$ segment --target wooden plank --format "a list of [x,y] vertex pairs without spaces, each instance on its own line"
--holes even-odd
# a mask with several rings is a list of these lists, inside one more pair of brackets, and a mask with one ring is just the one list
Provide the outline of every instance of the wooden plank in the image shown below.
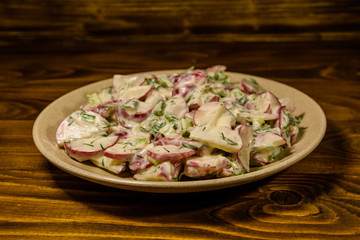
[[258,1],[215,1],[211,0],[203,1],[116,1],[112,0],[90,1],[67,1],[46,2],[40,1],[22,1],[21,4],[10,1],[2,2],[0,6],[0,45],[6,46],[26,44],[64,44],[71,45],[83,43],[89,43],[104,44],[124,42],[167,42],[176,41],[207,42],[211,41],[232,42],[323,41],[350,40],[359,40],[360,8],[359,4],[353,0],[334,1],[328,0],[315,1],[305,0],[268,1],[264,0]]
[[281,174],[262,181],[244,186],[212,192],[185,194],[177,195],[140,193],[102,187],[83,181],[78,181],[55,174],[51,179],[51,175],[35,173],[33,178],[29,173],[22,177],[7,170],[7,175],[1,175],[0,190],[2,194],[0,198],[0,219],[1,225],[0,236],[10,236],[14,238],[23,236],[32,237],[36,235],[41,239],[48,237],[65,237],[71,239],[90,237],[95,239],[111,237],[117,239],[134,237],[144,239],[152,237],[178,239],[186,237],[212,239],[223,238],[227,239],[246,238],[261,238],[265,232],[268,239],[290,238],[295,239],[305,235],[310,239],[322,238],[331,239],[341,238],[354,239],[359,236],[359,215],[360,195],[359,176],[353,175],[342,176],[336,175]]

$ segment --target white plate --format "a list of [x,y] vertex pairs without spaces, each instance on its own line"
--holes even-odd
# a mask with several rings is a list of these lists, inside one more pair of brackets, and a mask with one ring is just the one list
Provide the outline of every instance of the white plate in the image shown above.
[[[302,159],[312,152],[320,143],[326,131],[326,118],[322,109],[315,101],[305,94],[289,86],[270,80],[259,77],[238,73],[226,72],[234,80],[240,80],[244,77],[253,77],[261,86],[270,91],[280,98],[288,97],[293,99],[296,107],[295,116],[303,114],[303,119],[300,126],[305,129],[301,137],[291,149],[291,154],[280,160],[265,166],[254,169],[250,172],[242,175],[223,178],[177,182],[149,182],[133,180],[130,174],[126,176],[113,174],[91,164],[81,163],[74,160],[68,157],[63,150],[57,147],[55,139],[55,133],[58,126],[63,119],[70,114],[86,101],[86,94],[100,90],[111,85],[111,79],[100,81],[77,89],[59,98],[46,107],[39,115],[36,120],[33,127],[33,138],[36,145],[40,152],[53,164],[59,168],[71,174],[90,181],[109,186],[124,189],[148,192],[164,192],[173,193],[205,191],[226,188],[244,184],[265,178],[281,171],[289,167]],[[170,73],[184,71],[182,70],[171,70],[167,71],[158,71],[150,73],[156,74],[165,72]]]

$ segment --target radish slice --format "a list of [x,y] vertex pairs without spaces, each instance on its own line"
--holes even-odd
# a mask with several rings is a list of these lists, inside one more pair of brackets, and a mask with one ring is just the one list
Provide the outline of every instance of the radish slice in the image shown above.
[[[120,103],[116,105],[116,116],[119,123],[123,125],[127,128],[131,128],[131,126],[127,126],[121,122],[125,120],[131,120],[135,122],[140,122],[142,121],[150,115],[154,108],[157,102],[161,99],[161,95],[156,91],[152,91],[147,97],[145,101],[133,101],[129,101],[124,104],[120,104]],[[128,103],[132,103],[133,102],[132,107],[126,107],[128,106],[132,106]]]
[[69,116],[62,121],[57,129],[56,134],[56,141],[58,146],[62,147],[65,141],[69,141],[71,139],[85,138],[96,134],[100,135],[105,134],[111,125],[106,119],[99,114],[91,111],[87,111],[77,110]]
[[198,109],[196,111],[194,115],[194,120],[193,120],[195,125],[203,125],[205,124],[211,126],[215,126],[217,121],[218,121],[218,118],[227,112],[227,110],[224,105],[224,103],[218,102],[210,102],[203,105]]
[[90,103],[82,105],[80,108],[81,110],[86,111],[91,111],[96,113],[100,115],[105,118],[108,117],[109,117],[114,114],[115,108],[114,104],[116,103],[112,101],[110,101],[103,104],[90,104]]
[[260,93],[267,91],[261,87],[256,81],[256,80],[252,78],[248,79],[249,78],[243,78],[241,82],[242,90],[244,93],[249,94],[262,94]]
[[128,138],[130,139],[119,140],[116,144],[105,150],[104,155],[107,157],[119,160],[128,161],[130,161],[137,152],[147,145],[147,139],[145,138]]
[[114,93],[118,93],[122,90],[126,88],[128,88],[142,85],[145,81],[145,75],[130,76],[124,75],[114,75],[112,81],[112,85],[113,91]]
[[187,103],[190,109],[197,109],[204,104],[210,102],[215,102],[219,100],[219,96],[211,92],[207,92],[205,93],[200,89],[195,88],[186,98],[188,102]]
[[66,152],[72,157],[79,161],[83,161],[91,159],[104,152],[104,150],[110,147],[116,143],[120,137],[116,136],[110,136],[108,137],[104,137],[88,138],[78,139],[73,141],[65,142],[64,145]]
[[208,155],[206,156],[196,157],[192,157],[186,160],[184,170],[184,175],[188,176],[189,177],[201,177],[212,174],[216,175],[216,174],[222,170],[227,167],[228,162],[227,158],[221,155]]
[[264,149],[270,147],[277,147],[286,144],[286,139],[283,137],[275,133],[271,132],[265,132],[256,137],[254,141],[253,148],[255,150],[259,150]]
[[181,161],[171,162],[166,161],[156,166],[152,166],[142,171],[139,171],[134,174],[133,178],[137,180],[148,181],[176,181],[179,175],[180,170],[182,166],[182,165]]
[[201,142],[195,141],[188,139],[180,139],[164,137],[159,140],[154,142],[156,146],[171,145],[173,145],[179,147],[183,147],[192,149],[196,150],[200,149],[203,145]]
[[222,169],[218,174],[217,176],[220,177],[226,177],[235,175],[239,175],[245,173],[245,171],[243,167],[238,160],[234,159],[228,159],[227,166],[227,167]]
[[196,87],[204,83],[207,79],[207,74],[202,71],[194,70],[196,71],[189,71],[185,73],[174,78],[174,82],[175,86],[172,93],[173,96],[178,95],[178,94],[183,97],[186,97],[189,92]]
[[133,171],[136,171],[143,170],[153,165],[147,160],[146,156],[147,148],[148,150],[151,146],[150,144],[148,145],[136,153],[135,155],[129,164],[129,169]]
[[236,123],[236,119],[235,118],[232,114],[231,112],[227,111],[219,117],[216,123],[216,126],[222,126],[226,127],[231,128],[235,127]]
[[98,156],[97,156],[91,159],[91,162],[95,165],[99,167],[107,170],[114,173],[119,174],[125,170],[126,168],[126,161],[123,161],[112,159],[102,155]]
[[184,99],[178,95],[177,95],[175,96],[174,96],[166,102],[166,106],[164,110],[165,115],[172,116],[176,117],[178,119],[182,118],[188,112],[188,108],[186,103]]
[[250,172],[250,154],[252,146],[253,131],[251,127],[251,126],[245,124],[241,124],[238,129],[239,130],[239,134],[242,140],[243,145],[242,146],[241,150],[237,153],[235,154],[236,158],[246,172]]
[[260,150],[262,151],[255,152],[252,156],[251,163],[255,165],[260,165],[260,166],[271,163],[273,161],[277,158],[283,149],[282,147],[276,147],[274,148],[267,148]]
[[227,68],[226,66],[222,65],[216,65],[209,67],[205,70],[208,72],[221,72],[219,71],[225,72]]
[[135,99],[142,99],[150,93],[153,87],[152,85],[146,85],[144,86],[138,86],[130,88],[128,88],[120,92],[119,91],[118,100],[124,103],[130,100]]
[[176,161],[182,159],[187,158],[195,154],[196,154],[197,150],[192,149],[183,147],[180,147],[172,145],[165,145],[161,146],[156,146],[147,150],[147,156],[149,160],[149,161],[154,162],[172,161]]
[[279,107],[281,107],[281,103],[280,102],[276,96],[270,92],[267,92],[264,94],[263,101],[264,102],[268,104],[268,106],[265,112],[268,113],[273,114],[277,114],[278,112]]
[[197,126],[191,131],[190,138],[196,140],[212,147],[220,149],[226,152],[233,153],[240,151],[242,147],[242,141],[238,131],[232,129],[227,127],[217,126],[208,126]]

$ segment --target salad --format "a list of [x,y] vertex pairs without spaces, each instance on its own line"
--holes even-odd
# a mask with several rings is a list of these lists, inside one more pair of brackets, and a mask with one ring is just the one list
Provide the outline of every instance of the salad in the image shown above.
[[134,179],[145,181],[174,181],[234,176],[250,172],[252,167],[265,165],[283,157],[295,142],[298,135],[301,118],[293,116],[294,106],[288,99],[279,99],[272,93],[264,89],[251,77],[234,82],[226,73],[226,66],[216,65],[203,70],[191,68],[177,74],[141,74],[133,76],[121,75],[114,75],[111,86],[93,93],[87,94],[87,102],[63,120],[56,131],[56,143],[72,158],[80,162],[91,161],[94,165],[116,174],[131,172]]

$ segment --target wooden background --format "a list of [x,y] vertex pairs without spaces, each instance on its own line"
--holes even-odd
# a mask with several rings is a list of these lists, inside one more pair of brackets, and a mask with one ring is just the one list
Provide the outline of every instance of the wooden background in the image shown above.
[[75,0],[1,0],[0,5],[0,46],[23,45],[43,45],[114,44],[132,42],[262,42],[360,40],[360,10],[359,1],[355,0],[210,0],[151,0]]
[[[351,0],[311,0],[180,1],[50,0],[0,0],[0,239],[228,239],[332,239],[360,240],[360,14],[360,1]],[[37,149],[32,140],[32,127],[38,114],[50,103],[67,92],[90,83],[110,77],[115,73],[122,74],[163,69],[175,69],[193,66],[204,68],[214,64],[226,64],[230,71],[247,73],[273,79],[299,89],[319,103],[327,117],[328,125],[325,137],[317,149],[303,160],[286,170],[269,178],[242,186],[210,192],[183,194],[157,194],[134,192],[105,187],[72,176],[51,165]]]

